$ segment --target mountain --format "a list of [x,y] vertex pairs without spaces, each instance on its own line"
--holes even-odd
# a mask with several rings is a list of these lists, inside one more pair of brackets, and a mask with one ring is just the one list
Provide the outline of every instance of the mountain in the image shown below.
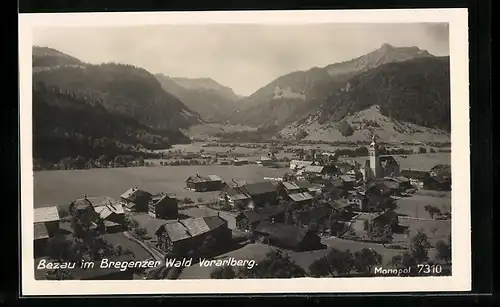
[[450,94],[450,68],[449,57],[429,57],[409,60],[404,62],[389,63],[356,75],[348,80],[344,88],[329,95],[326,103],[322,105],[318,111],[295,122],[280,131],[283,136],[287,138],[318,140],[368,140],[372,130],[385,141],[403,140],[438,141],[448,142],[451,125]]
[[50,67],[68,65],[83,65],[84,63],[78,59],[73,57],[51,48],[46,47],[34,46],[32,49],[32,67]]
[[418,58],[433,58],[431,54],[416,47],[394,47],[385,43],[380,48],[365,55],[346,62],[329,65],[323,68],[313,68],[307,71],[299,71],[280,77],[242,101],[241,106],[232,117],[231,122],[245,125],[271,127],[269,126],[283,127],[303,117],[314,114],[323,104],[327,103],[328,96],[340,90],[346,86],[348,80],[356,75],[370,70],[385,64],[402,62],[408,60]]
[[88,64],[49,48],[33,47],[33,54],[37,60],[33,62],[33,81],[42,82],[49,87],[56,87],[69,90],[101,101],[103,106],[110,112],[130,116],[142,124],[159,129],[172,129],[185,128],[200,122],[200,116],[188,108],[176,97],[165,91],[153,75],[144,69],[129,65],[110,63],[95,65]]
[[200,114],[206,121],[213,122],[223,122],[229,116],[236,106],[236,102],[241,99],[228,87],[226,87],[209,78],[200,78],[194,79],[170,77],[162,74],[155,74],[156,78],[164,90],[174,95],[182,101],[189,108]]
[[366,109],[361,110],[338,121],[332,121],[320,123],[318,120],[318,115],[312,116],[303,121],[292,124],[281,130],[279,133],[282,138],[295,140],[299,139],[313,141],[324,141],[328,142],[337,141],[346,142],[369,141],[374,133],[382,141],[393,143],[402,142],[426,141],[431,142],[450,142],[450,133],[444,130],[429,128],[391,118],[382,114],[380,105],[372,105]]
[[327,102],[319,109],[318,123],[325,123],[329,121],[339,121],[350,114],[367,108],[373,105],[379,105],[381,114],[393,119],[412,123],[417,125],[449,131],[451,127],[450,94],[450,68],[449,57],[428,57],[414,59],[402,62],[386,64],[359,74],[349,79],[345,87],[338,91],[331,93],[327,98]]
[[128,154],[140,151],[137,146],[139,145],[147,149],[166,148],[175,143],[188,143],[189,139],[178,130],[160,130],[141,124],[129,116],[109,112],[98,99],[56,87],[49,87],[41,82],[34,82],[33,87],[33,155],[35,159],[40,159],[44,161],[56,162],[65,157],[73,157],[82,156],[86,158],[96,158],[104,154],[111,157],[121,154]]

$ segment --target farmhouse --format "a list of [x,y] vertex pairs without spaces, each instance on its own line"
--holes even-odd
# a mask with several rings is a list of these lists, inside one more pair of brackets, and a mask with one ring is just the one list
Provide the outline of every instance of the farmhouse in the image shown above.
[[251,198],[243,188],[237,185],[233,186],[234,187],[226,186],[221,192],[219,201],[223,204],[227,204],[232,207],[241,208],[247,208],[251,202]]
[[451,190],[451,177],[448,177],[441,174],[438,174],[434,176],[430,176],[423,181],[423,188],[428,190],[447,191]]
[[343,187],[346,189],[353,189],[355,180],[350,176],[348,175],[340,175],[339,177],[343,184]]
[[104,205],[100,204],[98,206],[94,206],[95,211],[100,217],[103,221],[105,228],[105,233],[112,233],[119,232],[123,231],[124,227],[125,219],[124,209],[122,205],[117,202],[113,203],[114,202],[110,202]]
[[306,193],[306,192],[312,195],[314,195],[320,192],[320,188],[315,186],[309,182],[305,180],[300,180],[296,181],[291,181],[281,182],[278,187],[280,196],[285,197],[286,197],[291,194],[298,193]]
[[242,211],[241,213],[237,215],[235,219],[237,228],[243,231],[248,231],[253,230],[257,227],[260,222],[265,221],[281,223],[285,221],[285,212],[286,210],[284,206],[278,206],[273,206],[254,209]]
[[278,200],[277,187],[270,181],[263,181],[261,182],[245,184],[242,189],[244,190],[246,195],[249,195],[252,200],[253,206],[258,207],[269,205],[276,205]]
[[313,231],[307,228],[303,228],[290,225],[286,225],[281,223],[261,222],[254,231],[254,236],[260,241],[267,244],[296,251],[308,251],[327,248],[322,244],[319,236]]
[[299,208],[304,206],[311,205],[313,201],[313,196],[307,192],[299,192],[301,193],[297,193],[289,194],[288,196],[290,200],[291,201]]
[[295,225],[300,226],[300,227],[304,225],[309,227],[313,230],[318,230],[321,232],[327,229],[329,226],[330,217],[333,212],[333,210],[327,206],[320,206],[322,207],[317,207],[310,210],[297,211],[295,213],[297,221],[295,221]]
[[59,225],[60,219],[57,207],[55,206],[47,207],[35,208],[34,213],[34,250],[35,256],[43,255],[45,247],[49,238],[55,236],[59,231]]
[[177,198],[172,196],[165,193],[158,193],[160,194],[153,195],[150,200],[149,205],[148,214],[154,218],[169,219],[176,219],[178,216],[178,202]]
[[130,211],[143,212],[148,212],[148,206],[151,195],[149,192],[139,189],[136,187],[128,190],[120,196],[123,203],[126,209]]
[[385,179],[371,179],[365,186],[365,192],[367,195],[390,196],[399,194],[400,190],[400,185],[398,181]]
[[248,159],[241,158],[237,158],[233,160],[233,164],[236,166],[244,165],[249,164],[249,163]]
[[[228,244],[232,239],[232,233],[227,224],[227,221],[218,216],[209,216],[211,217],[194,218],[183,220],[171,221],[159,227],[155,234],[157,237],[157,246],[168,255],[181,256],[185,256],[201,254],[205,252],[213,252],[220,247]],[[199,250],[204,247],[209,247],[208,251]]]
[[202,176],[198,174],[195,176],[190,176],[186,181],[186,187],[190,190],[198,192],[214,191],[221,190],[225,185],[222,179],[218,176],[214,175]]
[[410,185],[415,186],[413,187],[423,188],[423,183],[430,175],[428,171],[417,170],[405,169],[407,170],[402,170],[400,175],[405,177],[409,179],[410,183]]
[[291,160],[290,163],[290,169],[293,170],[297,171],[297,170],[305,168],[305,167],[313,165],[313,161],[292,160]]

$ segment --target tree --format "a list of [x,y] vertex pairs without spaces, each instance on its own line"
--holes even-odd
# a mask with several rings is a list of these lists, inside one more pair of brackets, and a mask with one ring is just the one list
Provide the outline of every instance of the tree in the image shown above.
[[391,264],[393,267],[400,268],[407,268],[415,266],[417,262],[411,253],[407,252],[403,253],[404,254],[394,256],[391,260]]
[[428,212],[431,218],[432,220],[436,214],[440,214],[441,213],[440,209],[431,205],[426,205],[424,208],[426,212]]
[[82,169],[86,167],[87,161],[83,157],[79,155],[73,162],[73,166],[77,169]]
[[428,239],[426,234],[421,231],[419,231],[411,240],[410,245],[410,249],[412,257],[414,258],[417,263],[423,263],[427,261],[429,259],[428,254],[428,249],[430,248],[430,244],[427,239]]
[[284,278],[305,277],[307,273],[291,259],[289,255],[278,249],[271,249],[263,260],[251,268],[245,267],[239,269],[236,275],[237,278]]
[[371,249],[367,248],[363,248],[362,250],[354,253],[354,267],[358,272],[363,273],[370,273],[373,267],[382,263],[382,256],[375,251]]
[[315,277],[320,277],[328,275],[335,277],[349,275],[354,267],[354,258],[349,250],[341,251],[335,249],[331,249],[325,256],[313,262],[308,268],[311,275]]
[[446,263],[450,263],[451,259],[451,246],[444,241],[442,240],[441,240],[436,243],[436,253],[437,251],[436,257],[437,259],[445,261]]
[[145,165],[145,161],[143,156],[140,156],[137,161],[139,166],[143,166]]
[[223,266],[225,267],[220,267],[215,269],[211,272],[210,277],[213,279],[233,279],[236,277],[236,273],[234,272],[233,268],[228,266]]
[[342,135],[342,136],[347,137],[353,135],[354,131],[354,130],[350,124],[344,121],[340,124],[339,131]]
[[371,240],[380,241],[385,248],[385,244],[392,242],[393,238],[393,234],[391,225],[387,224],[382,227],[378,225],[375,225],[371,227],[368,234]]

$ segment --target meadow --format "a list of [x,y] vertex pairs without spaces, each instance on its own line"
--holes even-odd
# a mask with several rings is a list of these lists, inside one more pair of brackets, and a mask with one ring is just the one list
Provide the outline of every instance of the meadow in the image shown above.
[[131,187],[138,187],[152,193],[166,192],[175,194],[178,198],[189,197],[195,201],[200,197],[206,202],[217,197],[218,192],[206,192],[202,193],[185,190],[185,181],[189,176],[202,175],[217,175],[227,182],[234,180],[252,182],[264,180],[265,177],[281,177],[290,169],[286,168],[269,168],[256,165],[233,166],[215,165],[194,165],[192,166],[162,166],[142,167],[75,170],[38,171],[34,173],[34,207],[41,207],[68,203],[74,200],[86,196],[109,196],[115,198],[119,198],[121,194]]

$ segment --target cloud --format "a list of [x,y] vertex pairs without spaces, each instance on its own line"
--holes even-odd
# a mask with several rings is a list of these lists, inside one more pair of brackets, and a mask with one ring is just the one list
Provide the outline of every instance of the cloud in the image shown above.
[[291,25],[203,25],[122,27],[106,28],[39,28],[34,31],[34,44],[52,47],[89,63],[120,62],[140,66],[154,73],[163,73],[167,75],[179,77],[210,77],[224,85],[231,87],[237,94],[248,95],[280,76],[298,70],[305,70],[351,59],[369,52],[387,43],[397,46],[416,46],[437,55],[448,54],[448,29],[446,24],[331,24]]

